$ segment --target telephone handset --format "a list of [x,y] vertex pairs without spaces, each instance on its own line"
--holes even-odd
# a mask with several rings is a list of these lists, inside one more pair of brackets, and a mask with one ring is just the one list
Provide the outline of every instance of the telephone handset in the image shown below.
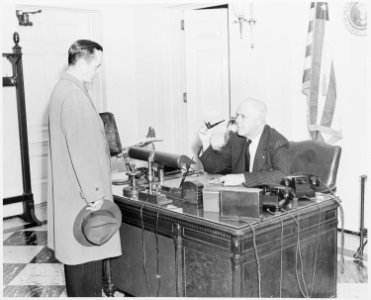
[[297,175],[293,175],[287,176],[282,179],[281,184],[288,187],[291,187],[295,192],[296,197],[306,199],[315,196],[315,192],[318,188],[320,185],[320,180],[318,176],[310,174],[299,174]]
[[295,195],[291,187],[286,186],[278,184],[261,184],[254,187],[262,189],[262,199],[263,209],[273,209],[273,211],[280,211],[283,207],[287,207],[292,202],[295,197]]

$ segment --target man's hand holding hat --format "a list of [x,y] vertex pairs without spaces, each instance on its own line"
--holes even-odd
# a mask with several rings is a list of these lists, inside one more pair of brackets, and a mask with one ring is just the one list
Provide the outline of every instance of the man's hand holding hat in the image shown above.
[[86,210],[95,211],[100,210],[103,204],[104,199],[100,199],[102,200],[98,200],[94,202],[89,203],[89,206],[86,207]]
[[99,246],[105,244],[120,228],[122,220],[122,216],[120,208],[112,201],[102,199],[85,206],[78,214],[74,222],[73,233],[78,242],[85,246]]

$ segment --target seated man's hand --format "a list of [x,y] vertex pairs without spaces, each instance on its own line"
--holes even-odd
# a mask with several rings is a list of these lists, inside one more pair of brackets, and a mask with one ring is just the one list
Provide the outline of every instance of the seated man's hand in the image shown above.
[[223,186],[236,186],[241,184],[246,181],[245,180],[244,174],[230,174],[223,176],[219,178],[219,181],[225,185]]
[[203,124],[199,131],[198,136],[202,143],[203,150],[205,151],[211,144],[212,130],[207,128],[205,124]]

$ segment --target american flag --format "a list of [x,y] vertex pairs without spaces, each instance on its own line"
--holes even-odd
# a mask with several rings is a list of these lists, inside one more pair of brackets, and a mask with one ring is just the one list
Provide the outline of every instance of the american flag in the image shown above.
[[327,2],[311,2],[311,14],[308,31],[308,40],[306,48],[304,72],[303,76],[302,91],[307,97],[308,107],[308,112],[307,116],[308,124],[308,129],[313,140],[326,142],[332,144],[342,138],[341,130],[334,128],[333,123],[337,98],[336,87],[336,81],[333,61],[331,55],[329,40],[329,11]]

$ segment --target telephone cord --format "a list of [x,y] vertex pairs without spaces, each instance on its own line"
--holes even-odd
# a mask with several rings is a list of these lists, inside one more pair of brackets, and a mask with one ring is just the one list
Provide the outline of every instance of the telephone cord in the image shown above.
[[[281,257],[280,278],[280,292],[279,297],[282,298],[282,280],[283,276],[282,274],[283,270],[282,265],[283,267],[283,256],[282,258],[283,252],[283,220],[281,215],[280,214],[279,218],[281,222]],[[313,292],[314,283],[316,272],[317,262],[318,244],[319,230],[321,213],[321,209],[319,208],[320,212],[318,222],[317,237],[317,241],[315,255],[314,270],[312,279],[312,283],[311,296]],[[301,286],[299,276],[297,272],[297,267],[296,269],[296,273],[298,285],[301,292],[304,297],[309,297],[308,293],[307,292],[305,283],[304,278],[302,272],[302,279],[304,283],[304,287],[307,295],[306,296]],[[299,224],[298,223],[292,215],[287,211],[283,210],[283,211],[288,213],[294,220],[299,230],[300,230]],[[299,246],[300,259],[301,261],[302,269],[303,271],[303,266],[301,254],[301,249]],[[274,215],[274,213],[272,213],[268,208],[268,213]],[[299,241],[297,244],[297,250],[300,242],[300,238],[299,237]],[[297,252],[296,254],[296,267],[297,265]],[[298,238],[299,236],[300,232],[298,230]]]
[[252,231],[253,236],[253,240],[254,252],[257,264],[258,282],[258,293],[260,299],[261,297],[261,278],[260,265],[258,257],[257,248],[256,242],[255,231],[251,223],[248,223]]
[[281,241],[280,258],[280,284],[279,297],[282,298],[282,288],[283,270],[283,241],[284,229],[284,225],[283,220],[281,216],[279,216],[281,223]]
[[[297,247],[296,256],[296,260],[298,255],[299,254],[301,270],[301,276],[303,283],[304,288],[306,296],[307,297],[309,297],[305,281],[304,274],[304,268],[302,256],[301,249],[300,232],[301,234],[300,222],[300,218],[299,211],[297,215],[298,237]],[[297,266],[297,262],[296,265]],[[297,267],[295,268],[297,269]]]
[[158,289],[156,295],[156,297],[159,297],[159,293],[161,288],[161,276],[159,270],[159,250],[158,233],[158,226],[159,214],[159,210],[157,210],[156,219],[155,231],[156,249],[156,264],[157,262],[156,269],[156,277],[158,281]]
[[[303,266],[301,254],[300,241],[300,226],[298,222],[292,214],[288,211],[281,209],[285,212],[293,219],[296,224],[298,229],[297,234],[298,232],[298,238],[296,250],[295,261],[295,268],[298,285],[300,291],[303,297],[307,298],[309,296],[308,295],[304,278],[303,273]],[[302,287],[302,286],[300,282],[300,277],[299,279],[297,264],[298,266],[298,253],[299,251],[299,256],[301,263],[301,271],[303,283],[304,284],[305,294]],[[298,220],[299,218],[299,213],[298,215]]]
[[341,262],[340,268],[342,275],[344,272],[344,229],[344,211],[339,197],[334,194],[327,184],[318,177],[319,181],[326,187],[330,194],[334,196],[336,198],[332,199],[337,202],[339,206],[341,223],[341,252],[340,256]]
[[[280,214],[279,217],[279,218],[281,222],[281,237],[280,246],[281,244],[280,253],[280,275],[279,292],[279,298],[282,298],[282,288],[283,270],[283,235],[284,231],[283,227],[284,225],[283,220]],[[275,215],[273,212],[272,213],[268,207],[267,212],[273,215]]]
[[316,240],[316,247],[314,265],[314,269],[312,279],[312,284],[311,288],[310,297],[312,297],[313,293],[314,286],[315,282],[315,279],[317,268],[318,251],[319,245],[319,236],[321,220],[321,208],[322,207],[318,206],[319,212],[318,222]]
[[145,205],[143,203],[140,209],[140,214],[142,233],[142,246],[143,264],[143,268],[145,276],[146,281],[147,289],[151,297],[152,297],[152,290],[149,283],[146,267],[146,253],[145,246],[144,229],[143,210],[143,209]]

